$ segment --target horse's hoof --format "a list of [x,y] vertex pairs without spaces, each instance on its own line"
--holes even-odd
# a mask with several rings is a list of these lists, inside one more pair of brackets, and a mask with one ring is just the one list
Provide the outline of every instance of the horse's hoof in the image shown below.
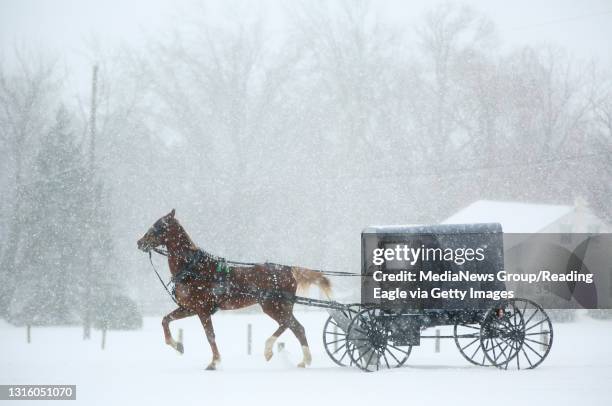
[[209,371],[216,370],[216,367],[214,363],[212,363],[208,365],[205,370]]
[[265,352],[264,354],[266,361],[270,361],[271,357],[272,359],[273,353],[272,351],[268,352]]
[[304,362],[300,362],[297,366],[299,368],[305,368],[306,366]]
[[185,353],[184,352],[184,348],[183,343],[179,342],[176,345],[176,351],[177,351],[181,354]]

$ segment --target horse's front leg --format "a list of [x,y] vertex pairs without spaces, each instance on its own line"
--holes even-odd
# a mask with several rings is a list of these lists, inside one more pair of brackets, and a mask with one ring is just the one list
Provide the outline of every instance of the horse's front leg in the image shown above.
[[184,351],[183,344],[174,340],[171,334],[169,327],[169,323],[174,320],[182,319],[193,315],[196,313],[189,309],[180,307],[165,316],[162,320],[162,325],[164,333],[165,339],[166,344],[169,345],[183,355]]
[[207,366],[206,370],[215,370],[217,366],[221,360],[220,354],[217,347],[215,339],[215,335],[212,323],[211,315],[208,313],[199,313],[198,315],[200,319],[203,326],[204,330],[212,351],[213,357],[211,363]]

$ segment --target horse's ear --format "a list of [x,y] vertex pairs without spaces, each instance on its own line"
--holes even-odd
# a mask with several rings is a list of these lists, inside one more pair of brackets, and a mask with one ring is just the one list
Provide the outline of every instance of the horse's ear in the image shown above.
[[175,209],[171,209],[173,210],[169,213],[169,217],[174,218],[175,214]]

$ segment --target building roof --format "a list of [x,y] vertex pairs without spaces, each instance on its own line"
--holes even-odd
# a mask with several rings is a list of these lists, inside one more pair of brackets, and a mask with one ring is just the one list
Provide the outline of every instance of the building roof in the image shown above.
[[462,209],[442,222],[444,224],[490,223],[501,223],[503,231],[509,233],[535,233],[543,229],[574,210],[573,206],[550,205],[499,201],[479,200]]

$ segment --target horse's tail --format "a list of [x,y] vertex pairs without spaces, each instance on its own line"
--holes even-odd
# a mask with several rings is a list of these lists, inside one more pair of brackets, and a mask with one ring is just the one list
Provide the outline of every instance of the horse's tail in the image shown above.
[[328,299],[331,299],[331,294],[332,292],[330,280],[319,271],[293,266],[295,267],[291,267],[292,273],[297,283],[297,289],[300,293],[306,290],[313,284],[319,287]]

